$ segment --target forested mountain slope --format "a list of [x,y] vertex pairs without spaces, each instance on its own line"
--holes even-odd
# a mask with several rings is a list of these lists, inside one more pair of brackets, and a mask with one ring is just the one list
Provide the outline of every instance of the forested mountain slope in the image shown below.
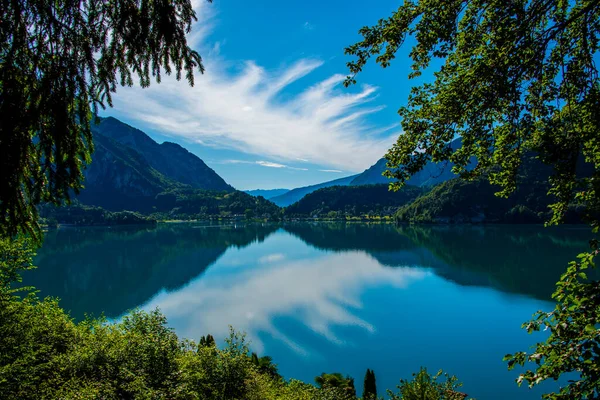
[[[354,186],[380,184],[388,184],[392,181],[382,175],[386,168],[386,159],[382,158],[373,165],[361,173],[356,175],[305,187],[294,189],[280,196],[270,198],[273,202],[281,207],[286,207],[300,200],[305,196],[319,189],[336,186]],[[452,163],[437,164],[430,162],[425,166],[423,170],[414,175],[407,183],[413,186],[426,187],[430,187],[455,177],[457,176],[452,173]],[[459,138],[452,141],[451,146],[454,148],[460,147],[462,143],[461,139]]]
[[422,193],[422,189],[408,185],[396,192],[389,190],[388,185],[380,184],[376,185],[350,186],[336,186],[320,189],[307,195],[299,201],[285,208],[285,216],[309,217],[333,217],[373,215],[383,216],[388,215],[393,215],[399,207],[412,201]]
[[[534,154],[529,154],[523,161],[517,179],[517,189],[507,199],[494,195],[500,188],[491,185],[485,176],[469,182],[461,179],[454,179],[441,183],[411,203],[400,208],[397,214],[397,219],[402,222],[451,223],[471,222],[506,223],[541,223],[548,220],[552,212],[547,206],[554,202],[555,198],[547,193],[550,187],[547,177],[550,173],[549,167],[541,163]],[[566,216],[566,223],[581,223],[581,210],[576,206],[572,206]],[[581,157],[577,167],[577,174],[581,176],[589,176],[591,172],[590,165],[585,163]]]

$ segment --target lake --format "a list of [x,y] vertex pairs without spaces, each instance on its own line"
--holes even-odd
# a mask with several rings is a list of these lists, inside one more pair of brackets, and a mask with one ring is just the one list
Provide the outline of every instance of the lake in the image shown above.
[[587,248],[588,229],[571,227],[548,229],[530,226],[396,226],[389,224],[315,223],[210,225],[206,223],[160,224],[154,228],[62,228],[48,233],[35,261],[39,269],[25,273],[24,283],[38,287],[41,296],[56,296],[76,320],[88,314],[117,319],[132,308],[161,309],[179,336],[197,340],[209,332],[221,343],[230,326],[247,333],[253,352],[272,356],[282,375],[310,382],[321,372],[339,372],[353,376],[360,396],[365,369],[375,370],[379,394],[396,386],[400,378],[408,378],[423,365],[432,373],[442,368],[464,382],[463,391],[478,399],[537,399],[541,392],[516,387],[516,371],[508,371],[502,357],[524,349],[545,338],[543,333],[529,335],[519,327],[538,309],[550,310],[553,287],[568,262]]

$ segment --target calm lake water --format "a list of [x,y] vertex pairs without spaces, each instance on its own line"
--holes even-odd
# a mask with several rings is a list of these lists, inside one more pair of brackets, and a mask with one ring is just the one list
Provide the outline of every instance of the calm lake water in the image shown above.
[[588,231],[583,228],[547,229],[529,226],[459,227],[399,227],[384,224],[304,223],[206,226],[199,224],[164,224],[154,228],[67,228],[49,232],[36,260],[39,269],[27,273],[24,283],[38,287],[41,296],[57,296],[75,318],[103,313],[112,320],[137,307],[148,310],[159,307],[180,336],[195,339],[210,332],[220,342],[227,334],[229,325],[248,334],[254,352],[272,356],[283,375],[309,381],[322,372],[341,372],[355,377],[359,395],[366,367],[375,370],[379,393],[396,386],[400,378],[408,378],[423,365],[433,372],[441,368],[460,377],[466,393],[479,399],[536,399],[542,393],[515,386],[516,373],[507,371],[503,355],[525,349],[544,338],[544,334],[529,335],[519,327],[538,309],[551,310],[550,295],[566,263],[587,248]]

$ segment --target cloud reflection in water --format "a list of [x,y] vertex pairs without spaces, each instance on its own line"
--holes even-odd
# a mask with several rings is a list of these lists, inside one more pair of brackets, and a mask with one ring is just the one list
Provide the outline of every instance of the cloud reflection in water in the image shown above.
[[[344,346],[345,342],[331,331],[334,326],[356,326],[373,333],[376,327],[353,314],[353,310],[362,308],[361,295],[366,289],[386,285],[401,288],[416,280],[421,279],[428,274],[426,270],[408,267],[391,268],[383,266],[374,258],[363,252],[353,251],[340,253],[318,253],[315,257],[298,260],[289,260],[281,254],[266,254],[245,267],[233,271],[217,262],[206,275],[196,279],[180,290],[171,293],[161,292],[145,305],[144,309],[160,308],[181,336],[198,340],[201,335],[210,333],[220,340],[227,335],[229,324],[239,331],[246,332],[255,352],[264,353],[264,345],[259,337],[259,333],[270,335],[274,340],[282,342],[299,354],[307,356],[308,352],[297,342],[298,338],[289,338],[276,328],[273,321],[278,317],[292,318],[333,343]],[[242,256],[245,249],[240,249],[238,256]]]

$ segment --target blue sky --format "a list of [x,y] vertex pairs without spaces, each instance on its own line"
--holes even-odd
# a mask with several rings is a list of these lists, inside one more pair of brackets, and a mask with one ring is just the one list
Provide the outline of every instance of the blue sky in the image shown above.
[[149,88],[119,88],[114,100],[115,107],[104,112],[144,131],[159,142],[167,140],[179,143],[200,157],[228,182],[238,189],[292,188],[339,178],[363,171],[378,160],[401,132],[397,110],[406,100],[411,86],[417,82],[407,80],[410,64],[407,55],[409,48],[401,50],[391,68],[383,69],[373,63],[358,78],[358,85],[347,89],[340,83],[347,72],[344,48],[360,39],[358,29],[392,13],[399,5],[398,1],[381,0],[372,2],[350,0],[304,1],[261,0],[253,2],[226,0],[216,0],[212,3],[193,0],[199,19],[190,35],[190,41],[204,59],[207,73],[197,76],[194,88],[169,77]]

